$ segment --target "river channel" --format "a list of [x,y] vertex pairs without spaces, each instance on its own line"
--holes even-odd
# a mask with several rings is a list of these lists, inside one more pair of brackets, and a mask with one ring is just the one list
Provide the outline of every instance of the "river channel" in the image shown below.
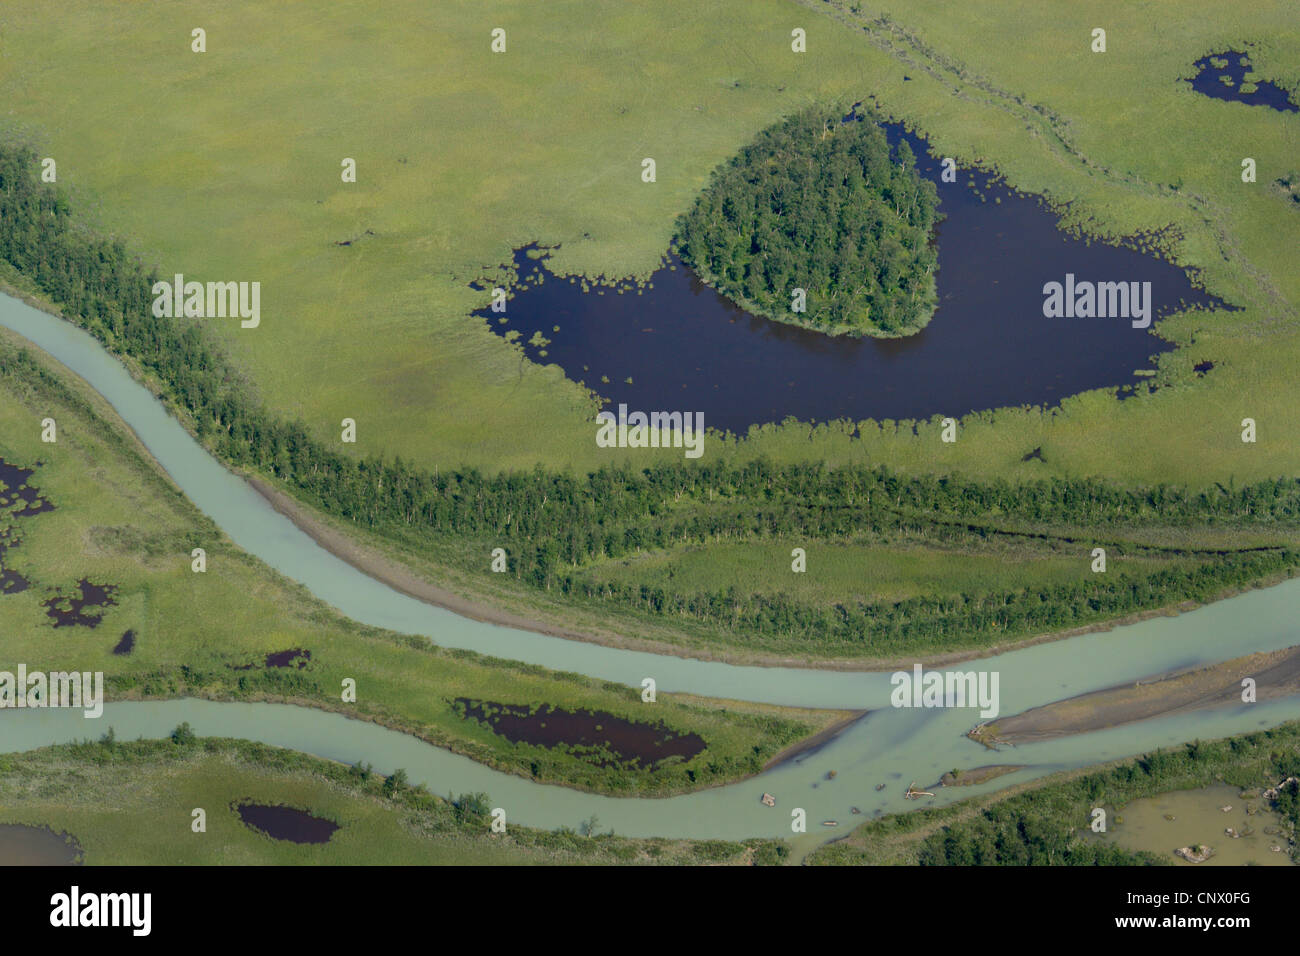
[[[496,771],[375,724],[301,707],[189,700],[109,703],[98,721],[88,721],[74,710],[10,710],[0,713],[0,751],[16,752],[52,743],[96,737],[113,725],[119,737],[162,736],[187,719],[199,734],[248,738],[348,762],[369,761],[382,773],[400,767],[439,794],[485,790],[515,823],[548,828],[579,823],[593,815],[620,834],[708,838],[789,837],[791,808],[806,809],[810,832],[795,842],[802,849],[840,834],[871,815],[914,808],[903,795],[908,784],[930,785],[946,770],[988,765],[991,755],[962,735],[980,719],[975,710],[891,709],[889,674],[740,666],[607,648],[462,618],[394,591],[325,551],[271,507],[243,479],[223,468],[95,339],[70,324],[12,298],[0,296],[0,323],[56,357],[109,401],[187,496],[238,544],[355,620],[462,648],[639,686],[643,677],[655,677],[660,690],[803,706],[861,708],[873,712],[827,745],[754,780],[669,799],[610,798],[544,785]],[[998,671],[1002,713],[1006,714],[1175,668],[1294,645],[1299,580],[1225,600],[1192,612],[1038,645],[959,665],[956,669]],[[1064,768],[1135,754],[1157,746],[1254,730],[1300,716],[1300,704],[1290,699],[1161,719],[1010,750],[995,760],[1027,767],[981,786],[938,790],[937,803],[991,791]],[[775,809],[759,803],[763,790],[778,798]],[[838,828],[822,828],[822,820],[838,820]]]

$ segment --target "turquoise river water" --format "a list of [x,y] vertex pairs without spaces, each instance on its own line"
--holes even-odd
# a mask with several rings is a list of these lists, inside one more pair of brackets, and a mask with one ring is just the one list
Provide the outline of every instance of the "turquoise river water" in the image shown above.
[[[1152,720],[993,754],[963,736],[980,718],[976,710],[891,708],[889,674],[740,666],[616,649],[466,619],[394,591],[324,550],[203,449],[144,387],[92,337],[66,322],[10,297],[0,296],[0,323],[55,357],[109,401],[186,495],[242,547],[354,620],[462,648],[638,686],[650,676],[661,690],[800,706],[866,709],[872,712],[823,748],[743,783],[672,798],[634,799],[597,796],[504,774],[375,724],[303,707],[190,700],[109,703],[98,721],[88,721],[76,710],[10,710],[0,713],[0,753],[99,736],[111,723],[120,737],[163,736],[185,719],[201,734],[253,739],[347,762],[368,761],[383,773],[400,767],[439,794],[485,790],[512,822],[546,828],[573,826],[596,814],[600,827],[625,835],[700,838],[791,837],[790,809],[805,808],[810,832],[794,841],[799,850],[839,835],[870,816],[990,792],[1049,773],[1143,752],[1158,746],[1249,731],[1300,717],[1300,701],[1295,698]],[[1294,645],[1300,586],[1298,579],[1198,609],[966,662],[950,669],[996,671],[1000,676],[1001,713],[1006,714],[1161,672]],[[1024,764],[1026,768],[976,787],[949,788],[914,803],[903,798],[908,784],[931,785],[944,771],[990,763]],[[775,809],[760,804],[764,790],[777,797]],[[839,820],[838,829],[820,826],[827,819]]]

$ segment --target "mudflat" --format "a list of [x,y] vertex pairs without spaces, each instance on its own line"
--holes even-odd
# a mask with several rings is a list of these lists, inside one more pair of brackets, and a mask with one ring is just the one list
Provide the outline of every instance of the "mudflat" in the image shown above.
[[1174,672],[1078,696],[1022,712],[975,728],[968,736],[987,745],[1028,743],[1102,729],[1153,718],[1243,702],[1243,679],[1253,678],[1257,702],[1300,694],[1300,645],[1281,650],[1247,655],[1202,668]]

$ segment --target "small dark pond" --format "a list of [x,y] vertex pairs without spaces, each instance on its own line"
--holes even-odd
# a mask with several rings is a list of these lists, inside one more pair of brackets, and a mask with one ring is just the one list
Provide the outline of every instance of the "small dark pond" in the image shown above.
[[479,721],[513,743],[521,742],[547,748],[561,746],[601,767],[653,766],[666,759],[678,756],[688,761],[705,749],[705,741],[695,734],[678,735],[661,722],[635,722],[604,712],[566,710],[549,706],[535,708],[457,697],[454,702],[462,717]]
[[304,669],[311,658],[311,651],[302,649],[292,649],[283,651],[270,653],[266,656],[265,666],[269,668],[286,668],[295,666],[299,669]]
[[0,593],[5,595],[17,593],[27,590],[30,586],[30,582],[17,572],[3,567],[5,548],[0,545]]
[[[311,651],[302,649],[291,649],[282,651],[269,653],[265,656],[264,663],[265,668],[288,668],[295,667],[300,670],[305,668],[311,659]],[[252,669],[254,664],[234,666],[234,670],[247,670]]]
[[1209,55],[1194,62],[1198,73],[1191,81],[1193,89],[1200,93],[1216,99],[1246,103],[1252,105],[1264,105],[1283,112],[1300,112],[1300,107],[1291,101],[1286,90],[1269,81],[1254,80],[1255,89],[1246,93],[1242,89],[1246,74],[1252,70],[1248,54],[1240,51],[1229,51],[1222,53]]
[[11,512],[11,517],[26,517],[54,510],[54,505],[42,497],[39,489],[33,487],[28,483],[36,468],[27,469],[6,462],[0,458],[0,508],[8,509],[20,501],[24,504],[21,509]]
[[340,827],[331,821],[314,816],[306,811],[291,807],[248,803],[236,805],[236,811],[244,824],[273,838],[301,844],[326,844]]
[[0,824],[0,866],[64,866],[80,864],[82,849],[76,841],[66,834],[59,834],[46,827],[12,824]]
[[133,651],[136,640],[136,636],[133,629],[129,629],[122,634],[121,638],[112,650],[112,654],[121,656],[128,655]]
[[[29,517],[54,510],[54,505],[41,496],[40,491],[28,483],[35,470],[22,468],[0,459],[0,509],[9,510],[10,518]],[[18,546],[19,540],[14,527],[0,527],[0,596],[26,591],[32,583],[18,572],[5,566],[6,552]]]
[[47,615],[55,621],[54,627],[81,626],[94,628],[100,625],[105,609],[116,604],[114,597],[118,588],[112,584],[97,585],[84,578],[78,582],[76,595],[66,595],[61,592],[43,602]]
[[884,126],[892,145],[906,140],[917,156],[917,169],[938,186],[944,218],[937,227],[939,308],[924,331],[898,340],[832,337],[750,315],[703,284],[670,253],[648,288],[597,288],[584,294],[580,283],[557,278],[524,248],[514,256],[521,282],[503,315],[487,308],[478,313],[502,337],[516,331],[527,357],[541,364],[554,363],[616,406],[625,402],[630,410],[703,411],[705,426],[743,434],[750,425],[796,418],[802,421],[920,419],[1006,406],[1050,405],[1086,389],[1133,384],[1135,370],[1151,367],[1151,356],[1172,346],[1125,318],[1049,318],[1044,315],[1044,285],[1074,275],[1078,282],[1151,282],[1152,321],[1188,305],[1215,305],[1181,269],[1151,254],[1071,237],[1057,229],[1057,217],[1036,198],[1019,194],[982,174],[959,169],[957,183],[942,183],[942,164],[921,139],[892,124]]

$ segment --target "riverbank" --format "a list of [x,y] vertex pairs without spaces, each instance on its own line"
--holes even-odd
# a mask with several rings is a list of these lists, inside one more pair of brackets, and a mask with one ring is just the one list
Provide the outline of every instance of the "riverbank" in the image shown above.
[[[0,825],[12,823],[47,827],[73,837],[85,865],[152,865],[162,860],[181,865],[572,865],[687,865],[691,864],[748,865],[781,863],[789,849],[776,840],[706,841],[622,837],[606,832],[592,816],[589,828],[544,830],[508,823],[505,833],[492,833],[483,795],[434,796],[424,785],[390,788],[384,776],[308,755],[242,740],[200,737],[183,743],[171,740],[121,741],[59,745],[5,758],[0,764]],[[269,838],[241,822],[236,807],[250,801],[307,811],[339,827],[324,843],[308,844]],[[174,829],[157,821],[175,818],[177,806],[206,808],[206,839],[176,839]]]
[[[745,666],[786,667],[842,671],[881,671],[913,666],[918,660],[927,669],[986,658],[1015,650],[1087,634],[1105,632],[1153,618],[1175,616],[1205,606],[1206,602],[1180,601],[1169,606],[1136,612],[1093,624],[977,647],[885,657],[839,658],[795,657],[699,643],[684,645],[667,637],[657,640],[629,636],[618,624],[601,626],[577,607],[562,611],[524,606],[520,596],[498,589],[490,599],[472,592],[462,579],[463,592],[430,582],[424,575],[436,572],[451,574],[450,569],[409,553],[403,546],[355,526],[345,530],[342,522],[313,508],[260,475],[243,470],[243,477],[271,506],[330,553],[373,578],[406,595],[474,620],[621,649]],[[1269,587],[1296,576],[1292,570],[1265,577],[1252,588],[1224,588],[1210,604],[1253,590]],[[582,620],[580,627],[562,620]],[[419,559],[420,572],[412,566]]]
[[[400,731],[503,771],[546,782],[606,794],[664,796],[740,780],[760,770],[765,759],[843,717],[843,713],[662,693],[650,709],[633,687],[432,644],[426,639],[351,621],[297,583],[239,548],[183,494],[101,395],[38,347],[4,328],[0,346],[0,459],[33,466],[29,484],[54,507],[37,515],[15,516],[0,508],[0,531],[10,524],[19,534],[2,555],[5,569],[20,572],[28,587],[0,599],[0,630],[7,634],[6,653],[34,669],[104,672],[109,700],[166,700],[190,695],[214,700],[277,701],[335,712]],[[661,763],[651,747],[639,763],[616,772],[600,766],[600,759],[565,748],[514,743],[458,713],[452,701],[463,694],[508,704],[586,711],[633,723],[643,738],[698,737],[707,746],[690,760]],[[50,640],[49,594],[81,579],[112,589],[113,602],[94,626],[65,626]],[[48,415],[58,420],[59,443],[47,445],[30,425]],[[360,685],[354,702],[344,702],[339,691],[350,678]],[[191,550],[205,551],[205,573],[192,571]],[[126,651],[113,650],[129,632]]]
[[1190,671],[1168,673],[1128,685],[1109,688],[1060,701],[980,725],[968,735],[973,739],[990,747],[1033,743],[1206,708],[1243,704],[1243,680],[1254,680],[1255,699],[1259,702],[1300,694],[1300,645],[1283,650],[1248,655]]
[[869,710],[851,712],[846,716],[826,727],[822,730],[787,748],[769,760],[762,768],[762,773],[800,757],[814,753],[847,731],[870,714]]
[[[925,807],[868,821],[841,840],[816,849],[805,861],[808,865],[1138,865],[1167,864],[1174,861],[1145,852],[1135,852],[1099,838],[1088,830],[1093,808],[1105,805],[1121,810],[1134,800],[1198,788],[1217,782],[1261,794],[1300,770],[1300,723],[1292,721],[1267,730],[1155,750],[1137,757],[1108,761],[1098,766],[1069,770],[945,806]],[[1281,844],[1294,861],[1298,854],[1295,783],[1271,804],[1288,818]]]

